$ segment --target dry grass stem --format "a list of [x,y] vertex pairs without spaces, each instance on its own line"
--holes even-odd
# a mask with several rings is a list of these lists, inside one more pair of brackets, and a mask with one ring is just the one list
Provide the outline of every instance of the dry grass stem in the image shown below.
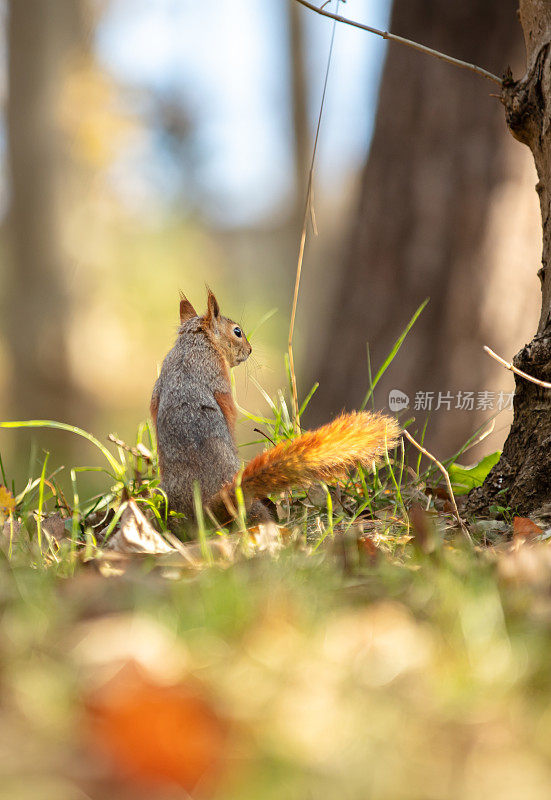
[[469,532],[464,522],[459,513],[448,472],[441,462],[414,439],[407,430],[403,430],[402,433],[416,448],[434,463],[438,467],[445,479],[451,503],[457,520],[466,539],[472,547],[473,546],[473,542]]
[[314,169],[322,117],[324,108],[329,74],[333,51],[336,23],[335,19],[333,26],[326,68],[323,88],[309,172],[303,223],[300,240],[289,330],[288,347],[289,368],[291,381],[294,427],[296,432],[300,434],[300,417],[296,376],[293,349],[293,340],[297,306],[306,239],[308,218],[310,214],[314,231],[317,236],[317,228],[313,203],[313,181]]

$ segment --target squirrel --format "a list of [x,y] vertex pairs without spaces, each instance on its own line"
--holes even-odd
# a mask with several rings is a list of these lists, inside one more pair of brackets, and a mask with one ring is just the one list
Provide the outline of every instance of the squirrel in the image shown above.
[[382,457],[398,440],[400,429],[395,419],[378,413],[364,412],[343,413],[333,421],[313,431],[307,431],[290,441],[283,442],[254,457],[241,472],[235,435],[237,411],[230,385],[230,369],[245,361],[253,350],[240,325],[221,315],[219,305],[212,291],[207,286],[207,311],[200,316],[184,295],[180,296],[180,324],[176,342],[165,358],[152,394],[150,409],[156,430],[161,487],[166,494],[170,509],[194,518],[194,482],[199,481],[202,503],[214,514],[232,512],[232,499],[239,481],[249,514],[261,521],[272,518],[263,501],[268,495],[295,487],[305,487],[320,481],[330,481],[345,477],[349,470],[359,465],[367,466]]

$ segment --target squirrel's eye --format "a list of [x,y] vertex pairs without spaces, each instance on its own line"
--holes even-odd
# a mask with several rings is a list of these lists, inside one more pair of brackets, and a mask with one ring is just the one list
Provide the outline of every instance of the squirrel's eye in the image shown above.
[[233,332],[236,336],[236,337],[240,338],[242,337],[242,333],[241,329],[237,326],[235,328],[234,326]]

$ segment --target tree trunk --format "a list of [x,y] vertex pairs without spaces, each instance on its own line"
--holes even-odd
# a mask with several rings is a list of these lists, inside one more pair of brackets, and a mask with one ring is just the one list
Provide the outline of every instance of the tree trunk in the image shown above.
[[[537,190],[540,202],[543,233],[542,267],[538,273],[541,281],[541,310],[539,324],[534,339],[515,356],[514,365],[529,374],[547,382],[551,382],[551,129],[549,111],[551,105],[551,0],[520,0],[520,17],[526,46],[527,66],[525,76],[515,82],[510,74],[504,81],[502,95],[508,127],[515,138],[530,147],[538,175]],[[514,400],[514,420],[499,462],[489,475],[483,487],[470,493],[468,507],[471,512],[483,510],[495,499],[521,513],[539,511],[551,501],[551,390],[541,388],[518,376]]]
[[[377,390],[377,406],[385,405],[391,388],[406,392],[420,428],[425,412],[413,409],[416,392],[435,394],[427,441],[444,458],[462,444],[481,421],[475,414],[455,410],[457,392],[487,389],[490,375],[495,389],[504,388],[507,378],[481,351],[484,343],[507,352],[524,332],[527,298],[525,231],[513,230],[508,219],[497,225],[492,214],[492,202],[507,197],[507,209],[523,220],[518,225],[529,229],[538,212],[531,209],[532,194],[525,186],[535,180],[529,158],[517,157],[507,132],[498,100],[489,97],[493,85],[470,73],[390,43],[380,90],[380,100],[370,154],[362,177],[360,198],[327,324],[316,330],[320,356],[312,377],[320,379],[320,388],[312,403],[313,422],[321,422],[344,407],[357,407],[367,388],[366,341],[374,368],[380,366],[417,306],[430,295],[429,304]],[[517,0],[395,0],[390,30],[501,74],[508,63],[518,63],[523,53],[515,17]],[[490,295],[489,260],[494,259],[509,293],[498,306]],[[453,406],[434,413],[439,392],[453,394]],[[503,325],[504,304],[507,308],[508,326]],[[507,339],[495,337],[501,327]]]
[[289,39],[289,66],[293,143],[294,168],[295,168],[293,221],[299,230],[302,226],[309,165],[311,154],[311,137],[308,116],[308,91],[305,58],[305,46],[304,15],[296,0],[287,0]]
[[76,394],[71,377],[67,349],[67,321],[69,313],[67,264],[62,239],[62,225],[59,199],[63,184],[63,168],[67,166],[67,146],[58,121],[59,101],[65,75],[64,70],[79,29],[80,2],[72,0],[13,0],[9,4],[8,38],[9,56],[9,94],[7,110],[8,148],[11,183],[11,204],[9,218],[11,249],[10,270],[8,274],[5,311],[6,335],[13,379],[10,408],[12,417],[21,419],[43,417],[70,421],[76,402]]

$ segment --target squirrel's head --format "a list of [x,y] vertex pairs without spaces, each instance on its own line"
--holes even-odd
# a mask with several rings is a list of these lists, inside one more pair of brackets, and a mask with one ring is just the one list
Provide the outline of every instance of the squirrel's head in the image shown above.
[[251,353],[252,348],[240,326],[235,322],[221,315],[218,303],[212,291],[207,288],[207,312],[200,318],[190,303],[182,294],[180,302],[180,321],[182,326],[191,318],[198,317],[199,328],[207,337],[227,362],[229,366],[233,367],[247,359]]

